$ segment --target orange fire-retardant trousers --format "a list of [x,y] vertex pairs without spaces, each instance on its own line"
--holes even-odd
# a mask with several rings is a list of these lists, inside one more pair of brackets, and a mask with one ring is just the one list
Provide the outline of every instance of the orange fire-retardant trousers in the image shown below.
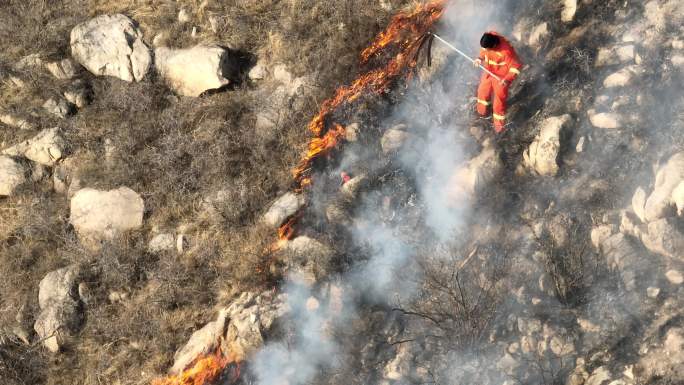
[[[483,116],[487,114],[487,108],[490,104],[490,98],[493,99],[493,119],[495,131],[498,133],[503,132],[505,125],[506,103],[508,95],[508,85],[504,85],[499,81],[487,73],[483,73],[479,84],[477,96],[477,110],[479,114]],[[492,90],[494,94],[492,98]]]

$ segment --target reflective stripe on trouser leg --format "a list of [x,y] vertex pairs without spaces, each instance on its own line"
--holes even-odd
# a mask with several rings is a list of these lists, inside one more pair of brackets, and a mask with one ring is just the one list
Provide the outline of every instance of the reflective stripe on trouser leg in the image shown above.
[[494,113],[493,116],[494,119],[503,122],[505,122],[505,115],[501,115]]
[[484,106],[488,106],[491,104],[488,101],[480,99],[477,99],[477,101],[478,103],[484,105]]
[[481,101],[487,102],[490,98],[492,93],[493,85],[492,79],[486,74],[483,74],[481,78],[480,83],[478,87],[477,97],[478,101],[477,105],[477,112],[481,115],[485,115],[487,112],[487,108],[488,104],[481,103]]

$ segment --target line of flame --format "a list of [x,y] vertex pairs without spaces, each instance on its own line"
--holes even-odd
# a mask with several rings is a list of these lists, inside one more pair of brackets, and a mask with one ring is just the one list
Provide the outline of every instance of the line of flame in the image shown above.
[[237,369],[232,382],[235,382],[239,377],[240,361],[235,359],[232,354],[225,357],[220,348],[214,353],[199,357],[195,361],[192,365],[177,375],[173,375],[165,378],[156,379],[152,381],[151,385],[209,385],[214,383],[226,370],[230,364],[235,364]]
[[[389,26],[377,36],[371,45],[361,53],[361,63],[365,64],[374,56],[378,55],[391,46],[396,46],[399,52],[384,65],[360,76],[349,85],[338,88],[333,97],[324,101],[319,112],[311,121],[308,127],[313,136],[308,145],[308,150],[293,171],[296,192],[301,192],[313,183],[310,174],[313,161],[330,153],[344,137],[344,129],[340,124],[326,121],[341,105],[353,102],[366,93],[382,94],[388,91],[397,78],[415,68],[417,64],[416,54],[420,47],[422,39],[432,28],[434,24],[443,14],[447,0],[436,0],[419,5],[409,11],[401,12],[394,16]],[[300,216],[295,216],[280,226],[278,233],[280,241],[291,239],[296,234],[295,227]],[[334,127],[321,136],[326,126]]]

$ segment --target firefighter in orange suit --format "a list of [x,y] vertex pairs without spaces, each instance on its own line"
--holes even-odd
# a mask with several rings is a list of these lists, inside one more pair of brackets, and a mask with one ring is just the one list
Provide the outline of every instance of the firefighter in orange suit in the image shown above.
[[502,80],[498,80],[487,73],[483,71],[477,94],[477,112],[482,116],[486,115],[493,90],[493,119],[495,131],[499,134],[505,130],[506,120],[506,106],[509,84],[520,74],[521,64],[514,49],[507,39],[495,32],[487,32],[482,37],[480,42],[481,48],[479,58],[475,60],[475,65],[482,65]]

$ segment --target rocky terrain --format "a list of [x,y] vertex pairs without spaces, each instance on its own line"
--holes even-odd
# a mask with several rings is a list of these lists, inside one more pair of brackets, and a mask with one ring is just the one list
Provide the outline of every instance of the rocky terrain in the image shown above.
[[[0,292],[0,376],[3,384],[194,384],[517,384],[622,385],[684,383],[684,8],[681,0],[445,1],[143,1],[137,2],[8,0],[0,6]],[[495,137],[490,122],[474,115],[477,70],[436,40],[431,45],[431,65],[418,40],[427,29],[474,53],[480,34],[491,27],[509,36],[525,66],[511,90],[508,131]]]

